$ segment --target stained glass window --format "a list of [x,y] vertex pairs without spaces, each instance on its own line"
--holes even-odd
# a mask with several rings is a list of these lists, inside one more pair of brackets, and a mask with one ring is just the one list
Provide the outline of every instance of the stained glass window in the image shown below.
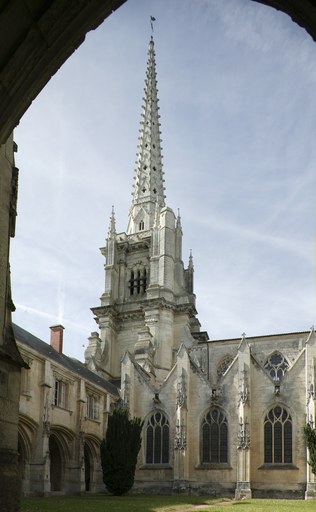
[[266,415],[264,423],[264,463],[279,464],[292,463],[292,420],[290,415],[286,409],[280,406],[276,406]]
[[273,352],[268,358],[264,366],[264,367],[268,372],[271,378],[276,381],[281,380],[289,367],[289,364],[286,358],[279,352]]
[[169,422],[165,414],[160,411],[155,411],[148,420],[146,427],[146,463],[151,464],[165,464],[169,462]]
[[228,463],[228,428],[227,419],[220,409],[214,408],[205,415],[202,425],[202,463]]
[[217,367],[217,374],[218,378],[222,377],[226,372],[228,368],[231,364],[233,360],[233,357],[230,355],[226,355],[220,362]]

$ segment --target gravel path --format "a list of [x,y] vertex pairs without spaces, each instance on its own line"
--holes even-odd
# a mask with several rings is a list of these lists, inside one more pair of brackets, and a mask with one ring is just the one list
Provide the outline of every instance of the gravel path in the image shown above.
[[211,504],[189,505],[183,508],[181,508],[169,509],[168,512],[193,512],[197,511],[202,510],[216,506],[231,505],[233,501],[222,501],[224,502],[219,502]]

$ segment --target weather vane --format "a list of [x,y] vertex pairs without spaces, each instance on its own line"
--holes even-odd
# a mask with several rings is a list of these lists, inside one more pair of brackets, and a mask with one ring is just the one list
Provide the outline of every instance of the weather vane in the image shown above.
[[153,26],[153,22],[156,21],[156,18],[152,16],[150,16],[150,21],[151,29],[152,33],[154,30]]

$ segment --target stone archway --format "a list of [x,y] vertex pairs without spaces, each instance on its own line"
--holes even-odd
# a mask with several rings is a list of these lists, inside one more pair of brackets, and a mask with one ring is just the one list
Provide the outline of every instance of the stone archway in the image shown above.
[[23,495],[24,494],[26,485],[26,474],[27,472],[26,467],[28,463],[27,452],[27,451],[23,438],[22,438],[19,433],[18,440],[18,479],[20,483]]
[[86,492],[91,491],[92,471],[93,462],[91,451],[88,445],[85,442],[84,449],[84,459],[85,479],[85,490]]
[[63,461],[62,452],[59,444],[56,437],[52,434],[49,439],[50,468],[50,475],[51,491],[62,491],[63,471],[63,465],[64,467]]

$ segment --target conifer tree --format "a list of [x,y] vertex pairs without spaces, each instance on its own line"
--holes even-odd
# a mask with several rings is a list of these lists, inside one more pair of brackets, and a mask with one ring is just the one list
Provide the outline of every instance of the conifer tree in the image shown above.
[[103,473],[103,480],[109,492],[114,495],[121,495],[127,493],[132,487],[134,482],[134,478],[138,454],[141,446],[141,432],[143,424],[141,418],[135,417],[130,420],[126,409],[116,409],[109,418],[106,437],[101,444],[101,461]]
[[308,463],[311,467],[312,472],[315,476],[316,474],[316,429],[314,429],[308,424],[306,424],[305,428],[304,426],[304,431],[306,443],[309,450],[309,458]]

